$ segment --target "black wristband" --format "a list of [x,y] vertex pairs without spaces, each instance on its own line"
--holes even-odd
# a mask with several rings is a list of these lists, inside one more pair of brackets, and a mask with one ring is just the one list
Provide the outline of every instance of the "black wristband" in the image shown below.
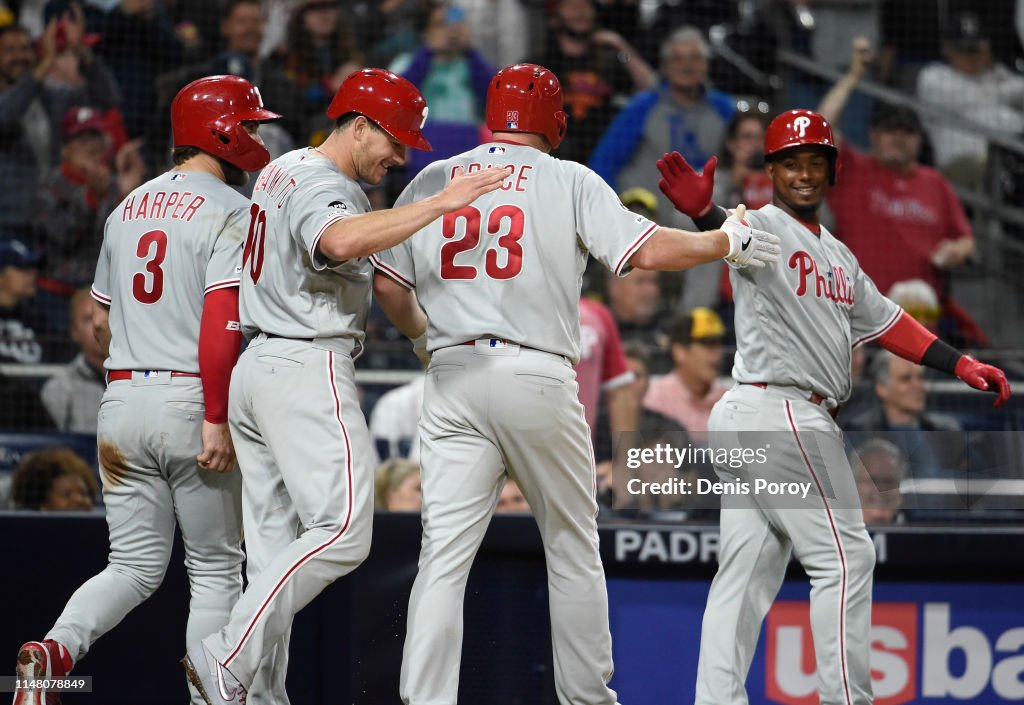
[[956,367],[963,355],[963,353],[957,350],[943,341],[936,339],[928,348],[922,357],[921,364],[948,374],[954,375]]
[[693,218],[694,224],[701,230],[715,230],[720,228],[728,216],[724,208],[713,203],[711,209],[704,215]]

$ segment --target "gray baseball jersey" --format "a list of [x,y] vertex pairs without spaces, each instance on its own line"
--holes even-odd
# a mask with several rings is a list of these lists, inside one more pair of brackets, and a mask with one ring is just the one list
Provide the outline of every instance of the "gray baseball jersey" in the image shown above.
[[374,265],[405,286],[413,288],[429,319],[428,346],[432,351],[490,335],[529,347],[566,356],[575,363],[579,356],[579,295],[588,253],[620,275],[629,271],[627,260],[657,229],[657,224],[624,208],[611,188],[590,169],[578,163],[556,159],[534,148],[508,143],[490,143],[425,168],[404,191],[395,205],[412,202],[441,191],[458,165],[470,172],[493,165],[510,165],[513,169],[501,188],[477,199],[472,205],[439,219],[401,244],[371,257]]
[[902,309],[879,293],[873,282],[864,274],[851,250],[822,227],[820,237],[815,237],[804,225],[772,204],[747,213],[747,220],[752,227],[774,233],[781,239],[782,252],[779,264],[759,270],[751,268],[730,270],[730,280],[735,293],[737,346],[733,375],[738,383],[770,383],[808,389],[840,402],[847,400],[851,391],[850,369],[853,348],[877,338],[896,322]]
[[[192,599],[186,629],[187,644],[220,630],[241,593],[241,476],[236,472],[221,474],[200,469],[195,458],[203,449],[204,395],[199,375],[149,374],[153,370],[198,373],[199,334],[205,295],[217,289],[237,287],[249,203],[215,176],[199,171],[170,171],[133,190],[108,219],[92,292],[94,298],[110,307],[109,322],[112,337],[106,367],[111,370],[134,370],[129,378],[111,380],[103,395],[98,414],[97,441],[110,543],[109,566],[77,589],[47,637],[65,646],[76,661],[84,657],[92,645],[159,587],[170,558],[176,526],[180,529],[185,547]],[[204,698],[190,685],[191,704],[202,705]]]
[[168,370],[199,373],[198,342],[204,299],[202,293],[238,286],[242,249],[249,220],[249,205],[245,199],[212,175],[193,171],[170,171],[136,188],[107,219],[91,296],[110,307],[109,322],[112,337],[106,368],[116,370]]
[[249,338],[259,331],[279,336],[299,339],[345,337],[362,340],[370,303],[372,266],[365,257],[338,263],[328,262],[318,251],[319,240],[329,226],[343,218],[371,211],[369,201],[357,182],[344,175],[333,163],[311,148],[302,148],[288,153],[270,163],[256,179],[252,200],[252,227],[245,250],[240,298],[240,314],[243,333]]
[[746,215],[752,226],[778,235],[782,251],[779,263],[761,270],[746,269],[730,271],[736,306],[737,353],[733,373],[739,384],[717,401],[709,420],[709,445],[733,453],[769,449],[766,464],[716,465],[717,477],[727,486],[755,486],[758,480],[792,487],[804,483],[809,494],[796,504],[764,492],[722,497],[719,569],[712,584],[703,621],[695,701],[697,705],[739,705],[748,701],[744,687],[763,621],[782,582],[790,556],[794,553],[813,582],[810,610],[820,702],[848,705],[871,703],[870,638],[871,590],[875,553],[859,505],[855,480],[844,450],[842,435],[827,409],[811,392],[842,402],[849,396],[852,349],[885,333],[899,317],[902,309],[880,294],[847,248],[822,227],[819,235],[775,205],[769,205]]

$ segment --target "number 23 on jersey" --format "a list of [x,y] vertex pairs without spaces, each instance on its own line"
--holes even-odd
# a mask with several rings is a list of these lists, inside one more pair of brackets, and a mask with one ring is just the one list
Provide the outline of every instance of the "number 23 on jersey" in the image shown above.
[[[498,280],[506,280],[516,277],[522,270],[524,253],[520,241],[524,233],[525,215],[521,207],[508,204],[497,206],[484,218],[479,209],[471,205],[445,215],[442,221],[442,234],[446,241],[440,251],[440,275],[443,280],[472,280],[477,278],[478,272],[475,265],[456,262],[456,258],[462,253],[475,250],[480,244],[482,226],[486,223],[486,231],[484,271],[488,277]],[[462,224],[462,237],[457,237]]]

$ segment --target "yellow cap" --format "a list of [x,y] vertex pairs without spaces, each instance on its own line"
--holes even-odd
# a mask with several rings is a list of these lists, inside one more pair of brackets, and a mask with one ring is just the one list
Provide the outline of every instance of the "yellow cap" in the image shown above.
[[5,6],[0,5],[0,28],[6,27],[13,24],[15,20],[15,16],[11,10]]
[[620,199],[624,206],[628,206],[634,203],[638,203],[645,208],[655,213],[658,208],[658,201],[655,195],[650,191],[641,187],[633,187],[625,191],[620,195]]
[[696,340],[710,338],[720,338],[724,336],[726,331],[723,323],[719,315],[714,311],[705,307],[696,307],[689,313],[693,320],[690,336],[691,340]]

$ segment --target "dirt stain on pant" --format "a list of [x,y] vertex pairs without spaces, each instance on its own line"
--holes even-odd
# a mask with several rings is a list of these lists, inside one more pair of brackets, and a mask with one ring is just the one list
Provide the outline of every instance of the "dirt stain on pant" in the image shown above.
[[129,471],[128,465],[126,460],[117,446],[108,440],[101,440],[98,447],[99,461],[104,483],[110,486],[120,485]]

